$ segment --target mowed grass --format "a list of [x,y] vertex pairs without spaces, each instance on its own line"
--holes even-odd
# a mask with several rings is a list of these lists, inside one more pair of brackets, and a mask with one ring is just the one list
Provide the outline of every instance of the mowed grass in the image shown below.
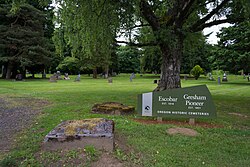
[[96,79],[83,75],[81,77],[81,82],[73,82],[73,79],[69,80],[61,80],[56,83],[50,83],[46,80],[38,79],[19,82],[0,80],[0,97],[31,97],[48,100],[51,104],[44,108],[42,113],[38,116],[32,127],[26,131],[18,135],[18,141],[15,147],[10,154],[0,158],[8,158],[16,162],[20,166],[44,166],[38,160],[36,155],[40,150],[40,146],[46,134],[63,120],[80,119],[96,117],[102,117],[115,120],[115,131],[125,137],[127,143],[132,149],[129,155],[119,153],[124,161],[131,160],[136,164],[143,166],[157,166],[161,167],[168,166],[226,166],[244,167],[250,166],[250,83],[241,76],[229,75],[229,82],[218,85],[217,81],[209,81],[205,78],[201,78],[197,80],[190,79],[186,80],[182,80],[182,87],[206,84],[210,91],[217,109],[218,118],[214,119],[199,119],[195,121],[209,123],[220,126],[220,128],[205,128],[197,126],[185,126],[196,130],[200,134],[195,137],[191,137],[180,135],[176,135],[172,136],[167,134],[166,130],[171,127],[177,127],[177,125],[167,124],[142,124],[134,121],[133,118],[143,118],[136,115],[130,116],[110,116],[91,113],[91,107],[96,103],[111,101],[119,102],[128,105],[137,106],[137,95],[143,93],[152,91],[157,85],[152,83],[156,76],[152,75],[145,75],[141,78],[138,74],[132,83],[129,80],[129,74],[122,74],[113,78],[113,83],[109,84],[106,79]]

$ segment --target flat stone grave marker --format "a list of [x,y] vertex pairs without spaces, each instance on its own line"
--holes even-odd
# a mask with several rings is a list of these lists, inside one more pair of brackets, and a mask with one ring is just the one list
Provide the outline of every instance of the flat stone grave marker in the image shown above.
[[70,149],[73,148],[84,148],[84,146],[88,145],[92,145],[98,149],[103,149],[107,151],[113,151],[114,147],[114,123],[112,120],[108,120],[103,118],[90,118],[92,119],[76,120],[71,120],[65,121],[60,124],[57,126],[46,135],[45,140],[43,147],[46,150]]
[[95,104],[92,108],[92,113],[104,114],[117,115],[128,115],[134,112],[135,111],[135,107],[133,106],[129,106],[116,102],[106,102],[99,104]]

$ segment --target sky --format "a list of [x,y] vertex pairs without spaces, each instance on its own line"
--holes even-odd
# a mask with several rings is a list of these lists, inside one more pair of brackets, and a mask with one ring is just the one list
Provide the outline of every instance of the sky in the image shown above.
[[216,37],[216,35],[220,30],[222,27],[228,27],[231,25],[227,23],[226,24],[222,24],[220,25],[214,26],[207,28],[206,27],[203,31],[205,36],[206,35],[212,32],[214,32],[208,37],[207,42],[211,44],[217,44],[219,39]]

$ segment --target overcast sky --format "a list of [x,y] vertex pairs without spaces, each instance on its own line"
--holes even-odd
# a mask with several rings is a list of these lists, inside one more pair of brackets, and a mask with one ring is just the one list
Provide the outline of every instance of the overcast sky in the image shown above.
[[213,26],[209,28],[205,28],[203,31],[205,36],[206,35],[212,32],[214,32],[209,36],[208,40],[207,38],[208,43],[213,44],[217,44],[218,40],[219,40],[216,36],[217,32],[219,32],[219,30],[223,27],[228,27],[231,25],[227,23],[226,24],[216,25],[218,26]]

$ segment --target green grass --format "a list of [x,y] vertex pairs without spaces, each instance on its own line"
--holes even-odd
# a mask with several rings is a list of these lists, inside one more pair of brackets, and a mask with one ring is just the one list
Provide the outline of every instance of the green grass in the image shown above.
[[[250,83],[241,76],[236,76],[232,75],[228,76],[229,82],[218,85],[216,81],[209,81],[204,78],[197,80],[190,79],[182,82],[182,87],[206,84],[211,92],[215,104],[217,109],[217,118],[212,120],[206,119],[200,121],[224,126],[221,128],[212,128],[190,127],[198,131],[199,135],[196,137],[189,137],[181,135],[170,136],[166,132],[167,128],[176,127],[176,125],[167,124],[147,125],[135,122],[132,118],[137,116],[110,116],[90,113],[91,107],[96,103],[111,101],[120,102],[129,105],[136,106],[138,94],[152,91],[157,85],[153,84],[154,75],[137,76],[131,83],[129,80],[129,75],[123,74],[113,78],[113,83],[109,84],[106,79],[93,79],[85,75],[81,76],[81,82],[73,82],[73,79],[69,80],[61,80],[56,83],[50,83],[46,80],[39,79],[22,82],[17,82],[0,80],[0,96],[17,97],[31,97],[48,100],[51,104],[46,107],[31,128],[19,134],[19,141],[16,146],[9,155],[3,156],[1,164],[15,163],[19,166],[42,166],[41,162],[35,156],[40,150],[40,144],[43,140],[46,134],[63,120],[76,119],[81,119],[95,117],[103,117],[115,120],[115,131],[122,134],[127,137],[127,142],[133,149],[131,155],[122,155],[126,154],[118,150],[117,156],[123,159],[133,159],[143,166],[157,166],[161,167],[168,166],[225,166],[246,167],[250,165]],[[70,152],[64,157],[75,157],[78,152]],[[248,116],[243,117],[227,114],[230,113],[238,113]],[[52,154],[51,158],[58,158],[57,154]]]

